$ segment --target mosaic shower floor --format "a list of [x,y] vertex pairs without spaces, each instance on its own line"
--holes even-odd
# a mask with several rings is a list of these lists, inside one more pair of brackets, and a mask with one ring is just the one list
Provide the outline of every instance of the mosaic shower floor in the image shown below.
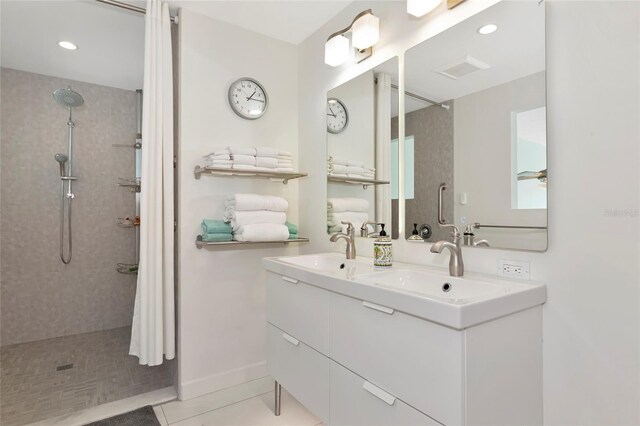
[[173,361],[167,362],[160,366],[152,367],[139,365],[136,357],[128,355],[130,332],[130,326],[108,330],[81,334],[7,346],[0,348],[0,423],[4,426],[22,425],[148,392],[173,385]]

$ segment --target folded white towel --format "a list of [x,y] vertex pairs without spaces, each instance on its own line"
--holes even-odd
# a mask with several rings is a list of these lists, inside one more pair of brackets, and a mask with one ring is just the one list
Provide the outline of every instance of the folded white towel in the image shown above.
[[361,161],[355,160],[351,160],[351,159],[347,161],[347,165],[350,166],[355,167],[364,168],[364,163]]
[[280,212],[285,212],[288,208],[288,202],[284,198],[273,196],[254,194],[235,194],[228,197],[225,203],[226,209],[234,209],[237,211],[247,211],[266,210]]
[[278,167],[275,169],[273,169],[277,172],[293,172],[294,170],[294,168],[292,167]]
[[292,159],[291,155],[279,155],[276,157],[280,160],[292,160]]
[[241,241],[252,241],[256,242],[265,241],[285,241],[289,239],[289,231],[287,226],[278,224],[267,224],[262,223],[258,224],[251,224],[243,226],[236,232],[233,235],[234,240]]
[[218,150],[210,153],[203,156],[205,158],[212,156],[223,155],[229,155],[230,153],[228,149],[221,149],[223,150]]
[[283,159],[277,158],[279,159],[276,159],[278,164],[293,164],[293,161],[290,159]]
[[348,176],[347,174],[333,173],[329,173],[329,176],[341,178],[347,178]]
[[345,198],[329,198],[327,203],[327,207],[328,211],[335,213],[344,212],[367,212],[370,206],[369,202],[365,199],[344,197]]
[[291,157],[291,153],[288,151],[282,151],[282,150],[278,152],[278,156],[284,156]]
[[348,160],[339,157],[329,156],[328,161],[328,163],[335,165],[342,165],[347,166],[348,164]]
[[205,164],[206,169],[207,168],[226,169],[232,169],[232,165],[230,164]]
[[210,154],[206,156],[202,157],[206,160],[230,160],[231,158],[229,154],[228,153],[226,154]]
[[231,147],[231,146],[227,148],[232,155],[246,155],[255,156],[256,152],[255,148],[232,147]]
[[278,167],[279,163],[277,159],[278,158],[271,157],[267,157],[257,156],[256,159],[256,166],[261,167],[274,168]]
[[277,158],[279,153],[279,150],[275,148],[267,147],[258,147],[254,149],[256,150],[256,156]]
[[205,160],[204,163],[208,165],[232,165],[233,163],[233,161],[229,160]]
[[362,175],[364,172],[365,171],[363,167],[349,166],[347,166],[347,170],[346,173],[349,174],[358,174]]
[[333,165],[331,169],[329,170],[333,173],[342,174],[347,174],[349,169],[349,167],[348,166],[340,165]]
[[230,223],[234,231],[239,230],[241,226],[260,223],[271,223],[284,225],[286,221],[286,212],[278,212],[262,210],[254,211],[243,211],[227,210],[223,216],[225,221]]
[[232,160],[234,164],[252,165],[255,166],[256,164],[256,158],[257,157],[248,155],[240,154],[233,154],[232,156]]

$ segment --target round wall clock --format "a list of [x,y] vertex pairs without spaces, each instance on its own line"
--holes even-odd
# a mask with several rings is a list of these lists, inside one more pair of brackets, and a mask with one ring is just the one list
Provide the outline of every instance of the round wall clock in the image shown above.
[[349,118],[347,109],[345,105],[339,100],[335,98],[329,98],[327,102],[327,128],[328,132],[333,134],[337,134],[341,132],[347,127]]
[[229,103],[233,111],[241,118],[253,120],[261,117],[266,111],[268,104],[268,99],[266,91],[262,85],[253,79],[245,77],[237,80],[229,86],[228,97]]

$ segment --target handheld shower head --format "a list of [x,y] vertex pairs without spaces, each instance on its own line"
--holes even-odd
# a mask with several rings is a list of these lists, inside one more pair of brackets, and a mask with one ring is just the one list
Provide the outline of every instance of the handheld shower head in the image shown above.
[[68,160],[68,156],[64,154],[58,153],[59,154],[55,154],[54,159],[59,163],[60,169],[60,176],[63,177],[65,176],[65,164]]

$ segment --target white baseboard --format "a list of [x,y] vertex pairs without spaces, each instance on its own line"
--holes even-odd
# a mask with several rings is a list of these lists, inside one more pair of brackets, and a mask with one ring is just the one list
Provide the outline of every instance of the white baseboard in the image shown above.
[[257,363],[247,365],[236,369],[218,373],[178,384],[178,398],[181,400],[186,400],[200,396],[226,388],[264,377],[268,375],[266,361],[262,361]]

